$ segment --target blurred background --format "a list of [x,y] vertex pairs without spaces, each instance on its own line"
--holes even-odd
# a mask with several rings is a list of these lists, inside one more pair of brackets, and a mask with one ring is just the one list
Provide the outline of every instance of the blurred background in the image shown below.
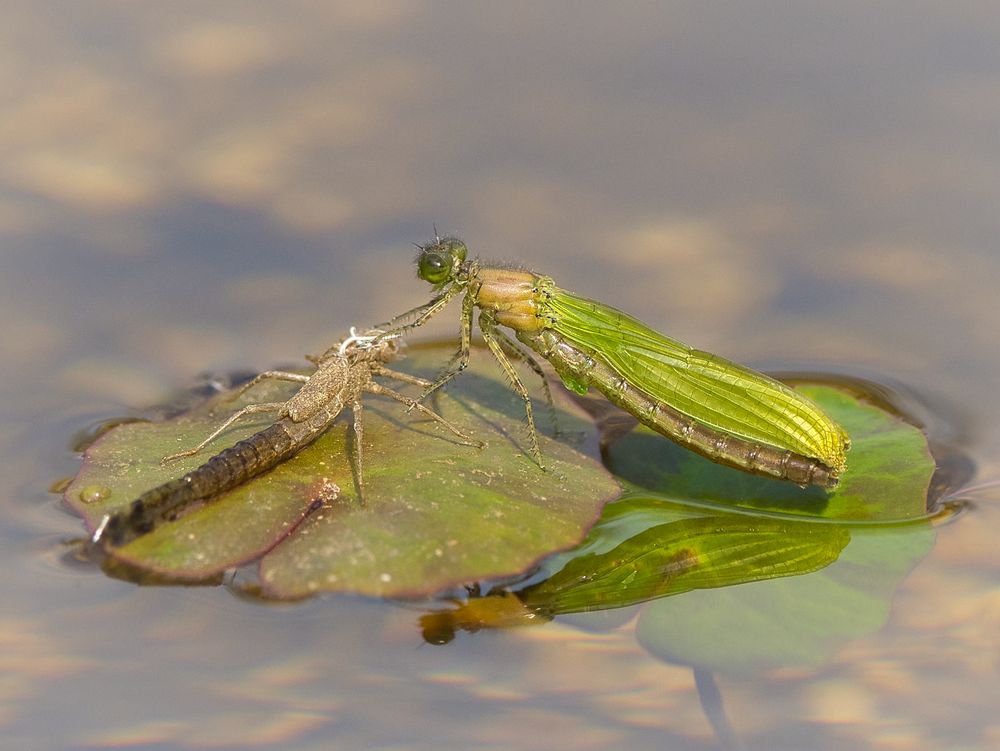
[[[430,290],[413,275],[413,246],[438,232],[459,234],[476,254],[550,274],[562,286],[626,310],[674,337],[758,367],[823,370],[875,379],[920,395],[942,435],[977,462],[980,482],[997,478],[1000,248],[1000,9],[989,3],[747,3],[181,2],[49,1],[4,3],[0,16],[0,463],[0,558],[6,571],[0,613],[0,729],[23,748],[103,747],[222,748],[278,743],[297,748],[435,748],[447,741],[465,748],[714,748],[688,669],[655,661],[624,631],[594,636],[560,625],[419,650],[414,613],[388,604],[331,599],[276,609],[243,602],[220,590],[140,589],[68,562],[62,542],[81,530],[47,488],[78,468],[73,435],[161,400],[205,372],[265,368],[325,349],[352,325],[378,322],[427,300]],[[799,731],[817,748],[985,748],[1000,743],[1000,614],[995,493],[938,535],[937,546],[899,590],[886,629],[854,644],[827,665],[722,683],[734,721],[764,748],[795,748]],[[457,332],[457,309],[427,328],[427,337]]]

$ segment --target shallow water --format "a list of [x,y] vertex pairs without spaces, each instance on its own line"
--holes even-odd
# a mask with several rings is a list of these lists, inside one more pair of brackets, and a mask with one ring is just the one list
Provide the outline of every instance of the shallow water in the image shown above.
[[[257,3],[128,7],[85,2],[7,5],[0,13],[0,349],[2,353],[0,555],[6,574],[0,595],[0,728],[12,747],[302,748],[718,748],[690,668],[652,656],[630,620],[598,632],[567,618],[536,628],[461,634],[446,646],[422,645],[417,609],[344,597],[267,607],[222,588],[142,588],[106,577],[61,544],[83,529],[47,488],[79,467],[73,438],[105,420],[157,403],[201,374],[295,363],[340,337],[350,325],[380,320],[427,299],[409,264],[412,246],[438,230],[461,233],[474,252],[552,273],[562,286],[622,308],[682,340],[759,367],[823,371],[865,377],[917,396],[938,438],[977,464],[976,483],[1000,478],[1000,400],[996,398],[1000,206],[995,140],[1000,124],[1000,13],[987,5],[795,6],[638,4],[624,8],[397,3],[362,11],[352,3]],[[746,748],[983,749],[1000,744],[1000,602],[996,590],[1000,491],[993,487],[952,524],[938,528],[929,551],[894,590],[885,623],[845,643],[818,664],[713,674],[734,734]],[[446,316],[425,334],[452,333],[454,318]]]

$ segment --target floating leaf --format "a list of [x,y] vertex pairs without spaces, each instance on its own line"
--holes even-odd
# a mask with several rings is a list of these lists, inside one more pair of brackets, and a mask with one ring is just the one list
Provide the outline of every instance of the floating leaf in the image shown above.
[[[385,398],[364,397],[364,498],[360,501],[348,456],[352,448],[345,420],[339,421],[316,442],[276,468],[118,550],[113,555],[137,567],[177,578],[200,578],[256,558],[274,548],[261,562],[260,577],[266,596],[296,598],[323,591],[343,591],[382,596],[418,596],[477,579],[518,574],[548,553],[577,544],[597,517],[602,505],[621,490],[596,460],[596,433],[572,402],[559,398],[559,421],[566,434],[558,440],[541,436],[547,471],[542,471],[525,452],[526,437],[522,401],[501,381],[488,356],[480,355],[432,406],[466,433],[489,443],[484,450],[463,445],[438,424]],[[123,507],[141,492],[185,473],[222,448],[243,439],[268,423],[265,415],[238,422],[198,456],[161,466],[160,457],[199,442],[226,416],[250,401],[283,401],[295,388],[275,381],[258,386],[237,402],[216,398],[178,418],[162,422],[129,424],[114,428],[87,449],[83,469],[66,491],[66,500],[94,530],[103,516]],[[452,352],[451,348],[418,348],[401,369],[432,376]],[[296,527],[316,504],[321,508]]]

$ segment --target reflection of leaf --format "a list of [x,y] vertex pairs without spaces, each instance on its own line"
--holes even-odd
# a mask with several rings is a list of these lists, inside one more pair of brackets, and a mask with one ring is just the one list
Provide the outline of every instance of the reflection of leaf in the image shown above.
[[[619,494],[618,486],[597,462],[569,443],[541,437],[548,471],[540,470],[524,451],[526,441],[522,403],[499,378],[488,357],[473,357],[470,368],[434,405],[448,420],[490,445],[482,450],[461,445],[438,425],[387,400],[366,396],[364,418],[364,502],[359,502],[347,455],[349,439],[343,419],[317,441],[280,466],[116,551],[116,556],[138,567],[179,578],[200,578],[255,558],[286,537],[318,499],[322,507],[261,561],[261,580],[267,595],[298,598],[320,591],[346,591],[385,596],[421,595],[475,579],[518,574],[545,554],[578,543],[606,500]],[[281,401],[291,392],[285,384],[273,383],[255,388],[243,401],[220,403],[218,398],[177,419],[156,423],[133,423],[110,430],[87,450],[83,469],[66,491],[66,500],[94,528],[103,514],[119,509],[144,490],[184,473],[206,459],[209,453],[161,467],[160,457],[198,442],[230,412],[249,401]],[[594,455],[597,439],[572,405],[559,401],[561,425]],[[431,376],[451,352],[450,348],[422,348],[402,366]],[[238,423],[208,448],[217,451],[261,428],[267,417]]]

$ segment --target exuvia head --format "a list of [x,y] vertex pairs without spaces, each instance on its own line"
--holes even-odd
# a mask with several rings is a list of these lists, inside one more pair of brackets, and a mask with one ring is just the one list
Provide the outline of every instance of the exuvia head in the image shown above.
[[420,252],[417,259],[417,271],[418,277],[436,286],[442,286],[454,280],[457,276],[461,267],[467,259],[468,249],[464,242],[454,237],[435,238],[434,242],[420,247]]

